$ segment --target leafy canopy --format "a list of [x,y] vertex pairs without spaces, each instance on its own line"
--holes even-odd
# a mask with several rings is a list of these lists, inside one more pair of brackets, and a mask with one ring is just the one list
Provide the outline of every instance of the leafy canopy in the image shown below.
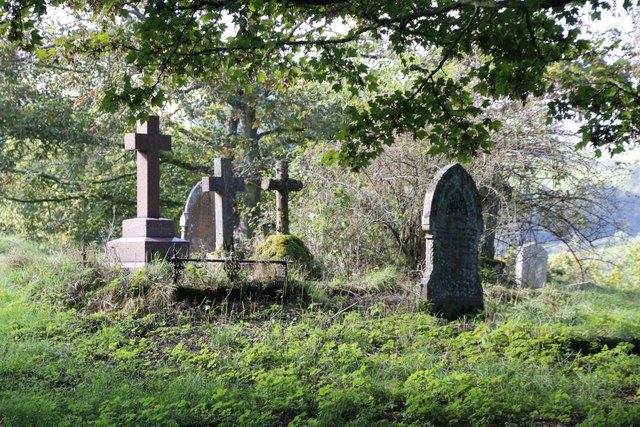
[[[430,152],[465,159],[491,148],[491,135],[501,124],[485,112],[492,100],[506,97],[525,101],[530,97],[546,97],[549,107],[549,120],[584,118],[582,127],[583,145],[592,144],[618,153],[637,139],[640,116],[638,85],[628,74],[629,63],[610,60],[597,42],[585,34],[583,16],[587,5],[597,20],[600,11],[612,8],[612,1],[588,0],[437,0],[429,2],[404,0],[253,0],[147,1],[139,2],[64,0],[0,0],[1,31],[6,39],[46,56],[73,61],[78,54],[104,55],[108,52],[122,54],[129,66],[121,79],[105,92],[101,108],[110,112],[125,104],[140,115],[150,107],[165,105],[167,89],[186,88],[199,84],[215,86],[217,81],[249,80],[283,86],[301,78],[330,82],[336,91],[346,89],[363,98],[344,110],[350,119],[336,136],[343,145],[328,157],[341,158],[357,168],[367,164],[393,142],[397,133],[408,133],[430,142]],[[58,38],[45,45],[38,24],[51,7],[63,7],[93,21],[89,31]],[[381,90],[377,68],[385,58],[370,50],[370,42],[382,44],[403,60],[404,73],[409,82],[405,89]],[[452,61],[465,62],[468,67],[448,69]],[[629,10],[633,5],[627,0],[622,7]]]

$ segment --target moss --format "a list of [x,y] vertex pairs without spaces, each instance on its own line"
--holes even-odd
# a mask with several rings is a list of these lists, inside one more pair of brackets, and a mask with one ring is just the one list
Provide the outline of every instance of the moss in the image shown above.
[[273,235],[268,237],[266,241],[259,245],[256,250],[257,257],[271,259],[282,259],[286,258],[303,264],[308,265],[313,261],[313,257],[302,240],[296,236],[292,235]]

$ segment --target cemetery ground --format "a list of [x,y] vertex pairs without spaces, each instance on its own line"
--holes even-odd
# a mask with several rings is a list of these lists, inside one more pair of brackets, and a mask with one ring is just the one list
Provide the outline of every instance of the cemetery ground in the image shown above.
[[[287,299],[255,300],[191,305],[174,301],[170,265],[153,265],[133,274],[109,268],[92,252],[84,265],[78,249],[40,248],[19,238],[0,237],[0,425],[218,425],[222,426],[317,425],[428,425],[640,426],[640,297],[639,244],[625,250],[616,268],[596,276],[596,282],[572,286],[574,265],[566,262],[554,266],[551,284],[543,289],[525,290],[484,282],[485,308],[482,313],[448,322],[416,309],[410,289],[417,282],[389,269],[375,270],[359,281],[297,282],[304,295],[292,292]],[[196,280],[198,275],[185,272],[186,280]]]

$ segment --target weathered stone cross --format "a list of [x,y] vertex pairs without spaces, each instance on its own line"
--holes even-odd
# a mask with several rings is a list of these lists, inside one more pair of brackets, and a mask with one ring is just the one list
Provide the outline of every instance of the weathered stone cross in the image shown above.
[[222,249],[226,251],[232,250],[233,244],[234,202],[236,193],[245,191],[245,186],[243,178],[233,176],[231,159],[225,158],[216,158],[214,161],[214,176],[210,177],[204,177],[202,180],[202,191],[206,192],[209,191],[215,192],[215,223],[216,245],[218,250]]
[[137,150],[137,218],[160,218],[160,151],[171,150],[171,137],[159,133],[159,116],[150,116],[145,124],[138,122],[136,133],[125,134],[125,149],[132,150]]
[[286,161],[278,161],[276,164],[276,179],[271,178],[263,179],[261,185],[261,189],[269,191],[276,191],[276,207],[277,211],[276,218],[276,230],[277,234],[289,234],[288,204],[289,198],[289,192],[302,190],[303,185],[302,181],[289,179],[288,174],[288,165]]

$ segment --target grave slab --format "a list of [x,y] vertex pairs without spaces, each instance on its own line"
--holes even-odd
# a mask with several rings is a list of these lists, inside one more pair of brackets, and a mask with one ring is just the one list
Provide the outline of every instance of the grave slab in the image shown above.
[[193,252],[208,252],[216,250],[215,217],[215,193],[211,192],[204,192],[202,188],[202,179],[194,186],[189,195],[186,202],[184,211],[180,219],[181,237],[190,242],[190,250]]

